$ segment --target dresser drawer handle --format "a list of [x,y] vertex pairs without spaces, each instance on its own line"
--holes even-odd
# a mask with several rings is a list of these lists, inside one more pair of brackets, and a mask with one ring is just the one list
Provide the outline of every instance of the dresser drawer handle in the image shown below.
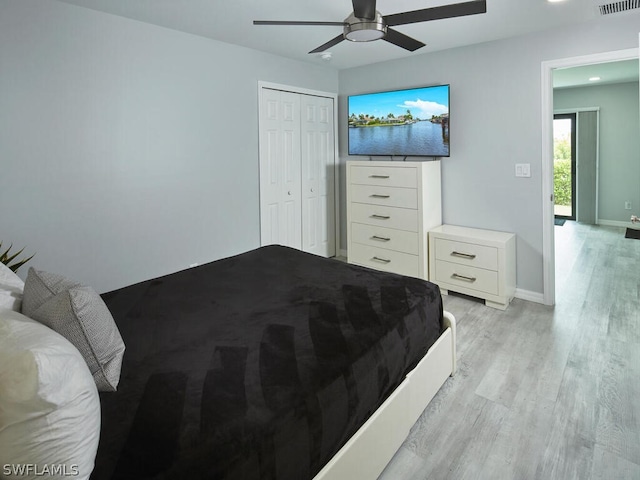
[[374,256],[371,260],[387,264],[391,262],[391,260],[382,258],[381,257]]
[[381,215],[375,214],[373,214],[369,217],[377,219],[386,220],[390,219],[390,216]]
[[370,178],[383,179],[387,179],[391,177],[388,175],[379,175],[373,174],[368,177]]
[[386,199],[390,198],[390,195],[376,194],[371,194],[370,197],[373,198]]
[[476,255],[474,254],[470,254],[454,251],[452,253],[451,251],[451,256],[455,256],[464,258],[472,260],[476,258]]
[[391,240],[391,238],[387,237],[382,237],[375,235],[374,235],[370,238],[373,240],[384,242],[387,242]]
[[466,281],[473,283],[478,279],[475,277],[471,277],[460,275],[456,273],[452,273],[452,278]]

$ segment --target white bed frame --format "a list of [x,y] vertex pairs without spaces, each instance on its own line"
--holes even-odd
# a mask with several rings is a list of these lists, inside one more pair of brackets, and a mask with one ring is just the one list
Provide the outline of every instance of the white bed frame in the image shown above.
[[376,480],[407,437],[411,428],[448,377],[454,375],[456,368],[456,328],[455,317],[449,312],[444,311],[444,325],[446,329],[415,368],[407,376],[394,392],[316,476],[313,480]]

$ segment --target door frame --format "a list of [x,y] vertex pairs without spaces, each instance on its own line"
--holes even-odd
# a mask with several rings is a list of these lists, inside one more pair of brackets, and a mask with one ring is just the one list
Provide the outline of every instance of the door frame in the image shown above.
[[639,58],[639,47],[622,50],[558,59],[541,62],[541,99],[542,163],[541,167],[542,183],[542,221],[543,243],[543,304],[550,305],[555,305],[555,266],[553,192],[553,77],[553,70],[560,68],[570,67],[634,59]]
[[[264,89],[276,90],[293,93],[330,98],[333,100],[334,147],[334,210],[335,256],[339,256],[341,251],[340,246],[339,190],[338,186],[340,185],[339,172],[338,139],[338,93],[320,91],[299,87],[259,80],[257,83],[258,89],[258,127],[260,131],[260,114],[262,106],[262,93]],[[258,168],[260,168],[261,157],[261,149],[259,148]],[[259,131],[258,141],[260,142],[261,132]]]

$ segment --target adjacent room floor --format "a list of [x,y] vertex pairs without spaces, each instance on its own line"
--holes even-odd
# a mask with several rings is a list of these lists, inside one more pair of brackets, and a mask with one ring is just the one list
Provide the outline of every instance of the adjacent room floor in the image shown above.
[[486,307],[480,302],[454,295],[444,296],[444,307],[454,314],[458,323],[458,371],[445,384],[414,427],[405,443],[380,477],[384,480],[411,479],[559,479],[640,479],[640,241],[624,238],[625,228],[590,226],[569,221],[555,228],[556,260],[556,307],[551,307],[516,299],[505,312]]

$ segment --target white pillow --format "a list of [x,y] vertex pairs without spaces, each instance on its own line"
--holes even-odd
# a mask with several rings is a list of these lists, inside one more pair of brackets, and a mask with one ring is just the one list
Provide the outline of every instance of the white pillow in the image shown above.
[[10,269],[4,264],[0,263],[0,308],[8,308],[19,312],[21,308],[21,303],[24,286],[24,282]]
[[83,358],[75,347],[66,339],[47,327],[12,310],[0,308],[0,469],[0,477],[10,479],[72,478],[88,479],[93,468],[99,440],[100,422],[100,406],[98,392],[92,376]]

